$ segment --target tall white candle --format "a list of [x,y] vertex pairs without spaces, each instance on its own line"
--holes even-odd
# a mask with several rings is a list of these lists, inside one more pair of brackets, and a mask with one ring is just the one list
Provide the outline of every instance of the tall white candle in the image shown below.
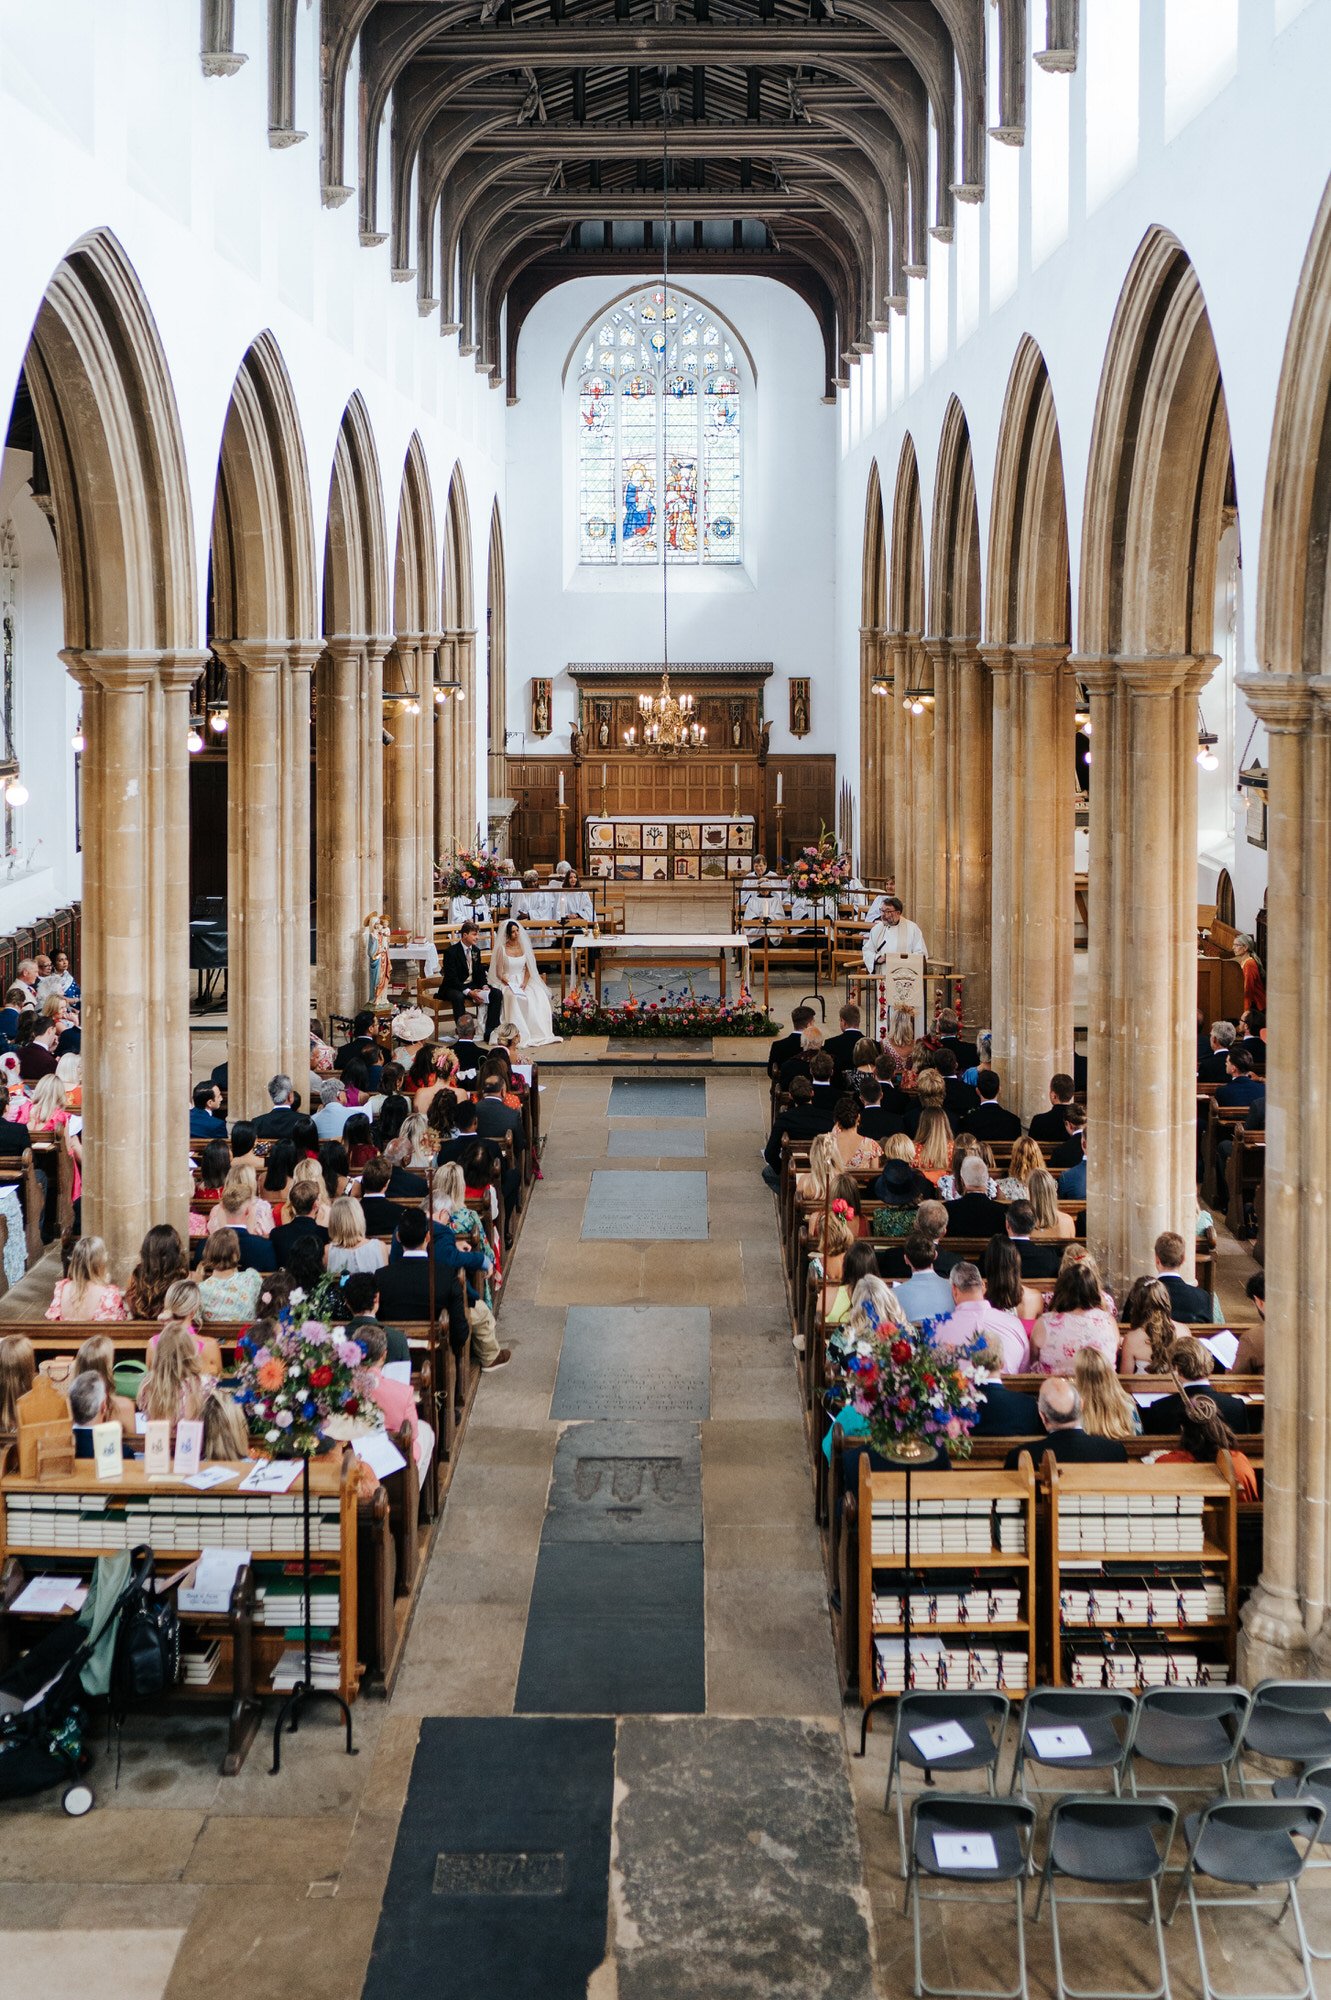
[[565,804],[565,778],[562,768],[558,774],[558,802],[561,807]]
[[733,782],[737,791],[739,782],[739,767],[738,762],[735,762],[733,768]]
[[783,800],[783,773],[778,772],[776,779],[776,802],[778,806],[782,804]]
[[608,781],[608,765],[603,762],[602,771],[602,788],[604,793],[607,787]]

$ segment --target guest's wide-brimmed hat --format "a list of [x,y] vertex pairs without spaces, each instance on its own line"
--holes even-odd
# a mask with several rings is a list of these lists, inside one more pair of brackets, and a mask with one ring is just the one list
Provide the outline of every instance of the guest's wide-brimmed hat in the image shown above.
[[916,1171],[912,1164],[901,1160],[893,1159],[886,1162],[882,1170],[879,1183],[884,1195],[896,1198],[912,1198],[916,1191]]

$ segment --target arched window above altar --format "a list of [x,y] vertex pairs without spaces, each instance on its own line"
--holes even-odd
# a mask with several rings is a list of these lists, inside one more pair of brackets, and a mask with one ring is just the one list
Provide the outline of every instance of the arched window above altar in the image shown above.
[[673,287],[667,291],[657,284],[624,296],[588,325],[569,360],[577,369],[577,514],[579,562],[595,566],[736,565],[742,560],[743,466],[741,359],[744,343],[706,304]]

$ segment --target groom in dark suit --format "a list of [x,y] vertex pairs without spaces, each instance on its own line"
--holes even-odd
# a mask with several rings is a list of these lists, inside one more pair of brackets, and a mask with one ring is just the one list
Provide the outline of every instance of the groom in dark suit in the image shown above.
[[447,947],[443,956],[440,989],[443,998],[452,1005],[455,1023],[460,1020],[463,1013],[484,1004],[486,1009],[484,1034],[487,1042],[491,1039],[500,1019],[502,1004],[502,993],[489,986],[480,951],[477,946],[478,931],[474,922],[468,921],[461,926],[459,941]]

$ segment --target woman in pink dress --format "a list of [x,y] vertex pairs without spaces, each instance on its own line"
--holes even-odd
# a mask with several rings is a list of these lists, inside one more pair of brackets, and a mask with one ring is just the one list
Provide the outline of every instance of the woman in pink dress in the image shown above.
[[1089,1258],[1066,1263],[1060,1271],[1050,1303],[1036,1320],[1031,1335],[1032,1367],[1035,1372],[1072,1375],[1078,1351],[1088,1346],[1097,1349],[1111,1369],[1117,1368],[1119,1337],[1117,1321],[1103,1305],[1098,1273]]
[[122,1322],[130,1317],[121,1292],[111,1281],[106,1246],[100,1237],[80,1237],[70,1253],[69,1275],[57,1282],[51,1303],[44,1314],[47,1320],[59,1322]]

